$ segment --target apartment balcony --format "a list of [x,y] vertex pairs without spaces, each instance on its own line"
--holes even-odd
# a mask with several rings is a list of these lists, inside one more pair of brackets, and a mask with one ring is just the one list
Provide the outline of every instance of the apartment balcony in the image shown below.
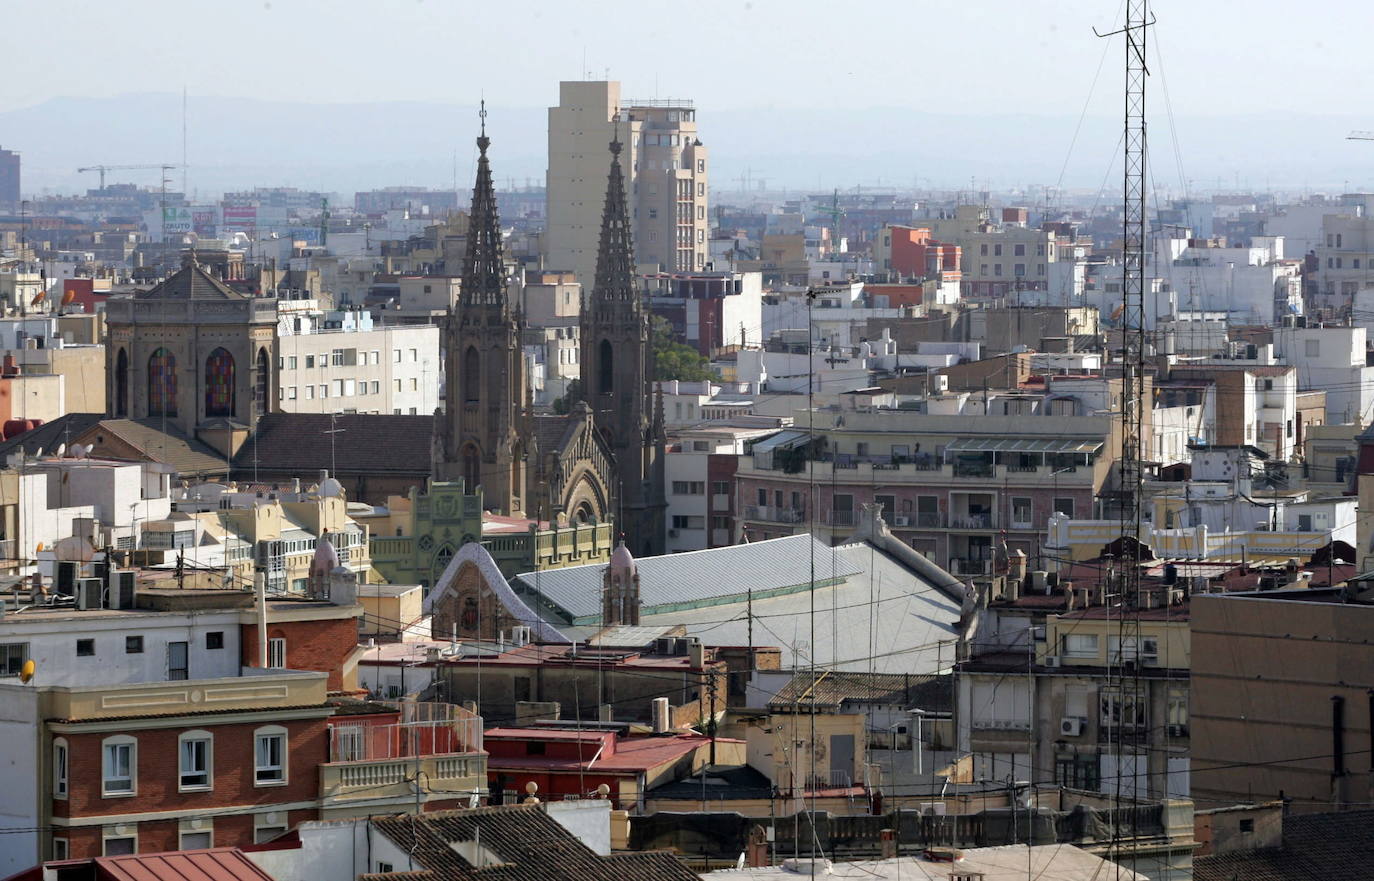
[[788,524],[799,524],[805,522],[806,518],[805,511],[797,508],[753,505],[745,507],[745,519],[755,521]]
[[948,572],[956,576],[985,576],[991,573],[992,560],[988,559],[977,559],[954,557],[949,560]]
[[762,467],[751,457],[741,457],[737,476],[794,480],[799,483],[809,482],[813,477],[819,483],[879,485],[896,486],[906,484],[924,486],[952,485],[986,485],[990,488],[1057,488],[1065,490],[1095,486],[1101,470],[1103,476],[1109,462],[1056,467],[1052,465],[1013,465],[978,463],[941,463],[933,461],[893,461],[887,458],[842,457],[838,463],[830,459],[809,461],[799,471],[789,472],[780,467]]
[[486,754],[483,749],[483,718],[455,705],[428,703],[403,703],[395,705],[407,721],[385,724],[368,724],[365,717],[338,720],[329,724],[331,761],[320,766],[320,794],[324,808],[353,799],[414,800],[416,780],[430,792],[443,791],[456,797],[473,792],[486,793]]

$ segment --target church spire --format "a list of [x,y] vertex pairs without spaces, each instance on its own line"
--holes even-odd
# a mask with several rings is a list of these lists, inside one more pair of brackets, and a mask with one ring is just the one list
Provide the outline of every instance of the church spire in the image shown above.
[[468,305],[498,305],[504,308],[507,304],[505,284],[501,229],[487,151],[490,141],[485,132],[486,102],[482,101],[480,113],[481,130],[476,142],[479,149],[476,181],[473,190],[460,295],[461,302]]
[[633,278],[633,243],[627,207],[624,179],[620,161],[621,145],[618,129],[609,147],[612,156],[603,216],[592,300],[597,303],[630,304],[634,312],[639,312],[639,299],[635,293]]

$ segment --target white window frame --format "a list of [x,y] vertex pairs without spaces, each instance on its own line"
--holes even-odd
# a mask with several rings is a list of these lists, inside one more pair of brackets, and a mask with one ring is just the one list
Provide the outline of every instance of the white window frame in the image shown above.
[[52,791],[53,799],[67,799],[69,790],[69,772],[70,752],[68,743],[65,738],[55,738],[52,745],[53,762]]
[[64,837],[54,837],[52,840],[52,860],[65,860],[69,858],[70,850],[69,839]]
[[132,854],[138,854],[138,845],[137,824],[130,824],[134,830],[133,834],[115,834],[108,826],[103,830],[102,839],[102,855],[106,856],[110,856],[109,849],[109,842],[117,840],[131,840],[133,843]]
[[[184,820],[179,824],[178,835],[178,850],[197,849],[209,849],[214,847],[214,832],[213,821],[207,818],[200,820]],[[193,847],[189,847],[186,841],[186,837],[192,835],[202,835],[207,836],[206,844]],[[203,825],[203,828],[194,828],[192,824],[197,822]]]
[[[138,780],[137,766],[138,756],[138,742],[136,738],[125,735],[115,735],[101,740],[101,792],[103,798],[120,798],[136,796]],[[129,789],[110,789],[110,780],[122,780],[127,778],[111,778],[109,774],[109,752],[112,747],[129,747],[128,773]]]
[[284,669],[286,666],[286,654],[287,650],[286,639],[283,637],[273,637],[268,639],[268,667],[274,669]]
[[[1100,658],[1100,639],[1098,634],[1070,634],[1064,634],[1062,649],[1064,657],[1071,658],[1096,660]],[[1088,640],[1092,640],[1092,648],[1090,652],[1085,648],[1079,648],[1075,650],[1070,650],[1069,645],[1076,640],[1085,642]]]
[[[213,755],[214,751],[213,736],[210,732],[201,730],[183,732],[178,739],[178,791],[187,792],[212,791],[214,777],[213,766]],[[185,745],[192,742],[204,742],[204,783],[186,783],[187,770],[185,766]]]
[[[282,786],[288,783],[288,730],[281,726],[265,726],[255,729],[253,746],[254,760],[254,783],[255,787]],[[279,737],[280,747],[277,765],[269,765],[259,764],[259,745],[266,738]],[[275,771],[280,775],[276,778],[262,778],[262,771]]]

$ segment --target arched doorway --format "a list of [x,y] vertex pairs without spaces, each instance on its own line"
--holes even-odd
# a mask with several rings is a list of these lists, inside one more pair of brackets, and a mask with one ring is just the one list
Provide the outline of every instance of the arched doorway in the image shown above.
[[205,387],[205,416],[210,417],[232,417],[235,413],[235,363],[232,354],[221,346],[212,351],[206,360],[204,377]]
[[126,417],[128,413],[129,367],[129,361],[127,350],[120,348],[117,355],[115,369],[115,396],[113,412],[116,417]]
[[177,417],[177,384],[175,356],[166,348],[159,348],[149,357],[147,382],[148,400],[148,416]]

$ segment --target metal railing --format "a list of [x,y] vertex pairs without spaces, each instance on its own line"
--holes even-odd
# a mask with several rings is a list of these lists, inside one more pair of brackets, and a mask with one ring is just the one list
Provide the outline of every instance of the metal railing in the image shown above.
[[745,519],[776,523],[797,524],[804,522],[806,518],[805,511],[796,508],[754,505],[745,507]]
[[389,703],[400,712],[402,721],[379,725],[360,720],[330,723],[330,762],[360,762],[481,752],[483,748],[483,719],[457,705],[429,702]]

